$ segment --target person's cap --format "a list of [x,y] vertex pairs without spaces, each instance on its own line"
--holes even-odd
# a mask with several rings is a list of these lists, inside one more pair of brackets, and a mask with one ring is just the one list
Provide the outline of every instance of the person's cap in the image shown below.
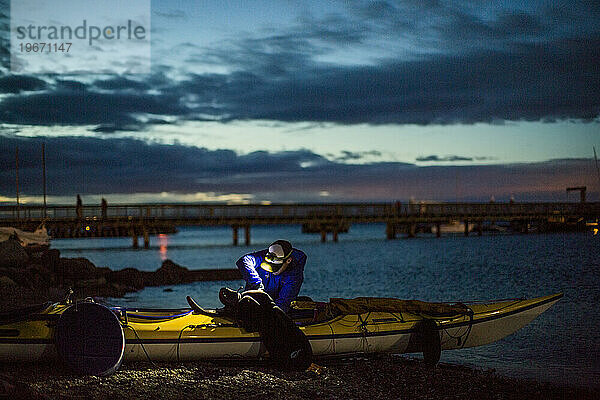
[[293,249],[291,243],[285,240],[277,240],[270,245],[265,259],[268,263],[278,265],[283,263],[291,254]]

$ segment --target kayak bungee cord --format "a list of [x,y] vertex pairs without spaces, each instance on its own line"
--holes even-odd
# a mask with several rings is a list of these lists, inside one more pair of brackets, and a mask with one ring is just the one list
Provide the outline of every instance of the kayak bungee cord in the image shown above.
[[140,345],[146,356],[148,360],[152,365],[152,366],[156,366],[154,362],[151,359],[147,351],[146,350],[144,345],[141,339],[134,328],[133,327],[129,325],[126,325],[123,327],[131,329],[138,340]]
[[335,333],[330,321],[327,321],[327,325],[330,329],[332,337],[331,343],[332,353],[335,353]]
[[367,326],[367,321],[371,313],[369,311],[364,320],[362,318],[360,314],[357,314],[358,319],[360,322],[359,327],[361,331],[362,335],[361,341],[361,345],[364,353],[368,353],[368,344],[367,335],[369,332],[366,326]]
[[170,315],[161,315],[157,316],[138,314],[130,312],[129,313],[129,317],[131,318],[135,318],[145,320],[159,321],[170,320],[182,317],[192,313],[192,309],[183,313]]
[[177,354],[177,362],[180,362],[180,350],[181,338],[184,331],[189,328],[191,329],[195,329],[197,327],[194,325],[190,325],[186,326],[180,330],[177,343],[176,356]]
[[391,315],[395,317],[398,321],[402,323],[405,322],[403,318],[402,313],[403,312],[399,311],[400,317],[397,316],[394,312],[390,312]]
[[[461,334],[454,336],[448,332],[448,328],[444,328],[443,330],[449,338],[455,339],[457,340],[457,344],[461,349],[465,347],[464,346],[472,330],[473,324],[474,314],[471,309],[471,311],[469,314],[469,323],[465,332]],[[463,339],[464,336],[464,341]]]
[[[457,345],[462,349],[465,345],[472,330],[474,319],[474,313],[471,307],[467,307],[469,310],[469,323],[465,332],[461,334],[454,336],[448,332],[448,328],[444,328],[443,330],[449,338],[457,340]],[[519,298],[511,298],[509,299],[502,299],[499,301],[513,301],[510,303],[505,305],[494,310],[494,312],[498,312],[515,305],[519,303],[525,299]],[[470,303],[476,303],[479,301],[471,301]]]
[[[474,313],[470,307],[468,307],[470,311],[469,316],[470,319],[467,331],[463,334],[455,337],[448,333],[447,329],[444,330],[448,336],[452,338],[457,340],[457,345],[459,345],[461,349],[464,347],[472,330],[474,317]],[[512,299],[505,299],[505,301],[513,300],[513,302],[505,305],[501,307],[494,310],[494,312],[498,312],[515,305],[524,300],[522,299],[514,298]],[[464,340],[461,339],[465,336]]]
[[[152,320],[159,321],[175,319],[181,317],[186,316],[193,312],[193,310],[180,310],[184,311],[177,314],[161,315],[151,315],[139,314],[139,309],[135,308],[126,308],[115,306],[108,307],[119,316],[130,316],[128,317],[144,320]],[[147,310],[140,310],[143,311],[154,311],[152,308]],[[169,311],[159,309],[158,311],[164,312]],[[179,310],[173,310],[176,311],[181,311]]]

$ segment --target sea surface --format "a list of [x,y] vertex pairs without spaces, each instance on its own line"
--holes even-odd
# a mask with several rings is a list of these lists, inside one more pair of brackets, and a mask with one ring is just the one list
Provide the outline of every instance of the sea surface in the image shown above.
[[[86,257],[98,266],[106,266],[116,270],[131,267],[147,271],[156,270],[166,258],[190,269],[233,268],[236,260],[245,253],[263,248],[276,239],[284,238],[308,254],[302,294],[324,302],[331,297],[379,296],[432,301],[454,301],[485,300],[522,297],[528,298],[563,292],[564,298],[523,329],[496,343],[476,348],[442,352],[441,362],[456,363],[479,368],[492,368],[504,375],[595,388],[600,387],[600,237],[590,233],[520,234],[499,234],[479,236],[448,235],[440,238],[425,234],[413,239],[385,240],[385,224],[351,225],[349,233],[340,235],[339,242],[320,243],[320,235],[302,234],[300,226],[252,226],[252,246],[232,246],[232,233],[230,228],[181,227],[176,234],[151,237],[151,249],[131,249],[131,238],[73,239],[55,239],[51,246],[60,250],[63,257]],[[219,307],[218,291],[223,285],[238,289],[244,281],[225,282],[201,282],[169,287],[151,287],[119,299],[109,299],[110,303],[126,306],[155,307],[187,307],[185,296],[191,294],[204,307]]]

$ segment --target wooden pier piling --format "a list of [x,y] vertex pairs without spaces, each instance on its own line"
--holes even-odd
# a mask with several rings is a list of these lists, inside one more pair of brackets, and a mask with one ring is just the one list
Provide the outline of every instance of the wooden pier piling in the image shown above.
[[150,245],[150,241],[148,231],[146,227],[144,225],[143,231],[144,249],[149,249]]
[[388,240],[392,240],[396,238],[396,226],[392,223],[387,223],[386,226],[386,236]]
[[415,238],[416,236],[416,223],[410,223],[408,227],[408,238]]
[[251,242],[250,231],[250,225],[246,225],[244,228],[245,232],[245,245],[248,246],[249,246]]
[[238,226],[234,226],[236,225],[232,226],[233,234],[233,245],[236,246],[238,245]]

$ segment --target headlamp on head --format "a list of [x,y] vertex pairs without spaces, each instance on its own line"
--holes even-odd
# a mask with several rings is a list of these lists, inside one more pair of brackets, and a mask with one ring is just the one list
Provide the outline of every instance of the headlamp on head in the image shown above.
[[266,265],[260,265],[265,269],[271,272],[279,269],[283,264],[291,255],[293,250],[290,242],[283,240],[277,240],[269,246],[267,254],[265,256]]

